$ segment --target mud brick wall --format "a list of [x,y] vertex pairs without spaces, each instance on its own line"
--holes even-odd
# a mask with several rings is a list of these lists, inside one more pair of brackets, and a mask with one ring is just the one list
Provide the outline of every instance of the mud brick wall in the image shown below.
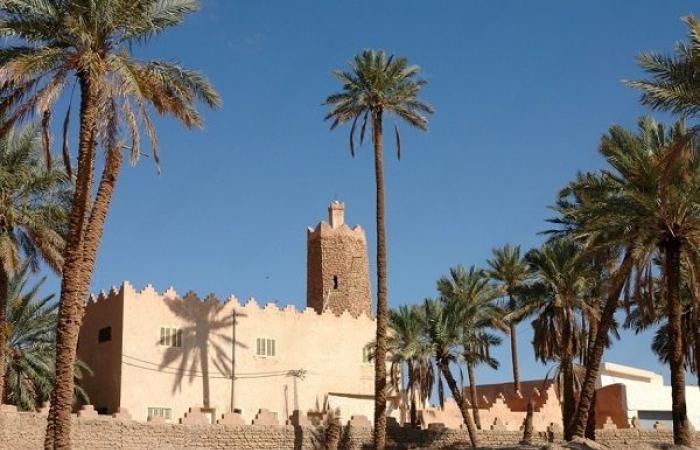
[[[86,417],[74,417],[72,431],[73,450],[130,449],[136,450],[157,449],[220,449],[233,448],[243,450],[291,449],[298,450],[314,450],[323,448],[323,429],[318,427],[285,425],[177,424],[158,422],[141,422],[128,419],[93,415]],[[46,419],[45,414],[7,411],[0,409],[0,450],[32,450],[42,448]],[[469,441],[466,431],[435,426],[423,431],[393,425],[388,430],[389,449],[422,448],[441,449],[445,450],[468,446]],[[627,429],[597,430],[597,441],[612,448],[623,449],[636,449],[639,443],[654,444],[671,444],[673,435],[669,429]],[[372,448],[372,437],[367,418],[355,416],[343,430],[339,450],[363,450]],[[505,430],[479,430],[478,436],[481,448],[492,448],[516,445],[522,436],[521,432]],[[540,432],[533,437],[533,444],[544,444],[547,439],[546,433]],[[561,442],[561,432],[554,432],[554,442]],[[700,442],[700,432],[696,436],[696,442]],[[353,426],[358,423],[367,425]]]

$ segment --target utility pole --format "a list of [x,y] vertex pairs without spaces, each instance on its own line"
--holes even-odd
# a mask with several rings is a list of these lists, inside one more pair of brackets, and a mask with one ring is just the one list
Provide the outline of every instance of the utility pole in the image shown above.
[[230,412],[233,413],[235,412],[235,395],[236,361],[236,330],[237,314],[234,306],[232,313],[232,332],[231,365],[231,378],[230,401]]
[[293,385],[294,393],[293,391],[294,397],[293,399],[294,403],[294,410],[299,410],[298,393],[298,389],[297,380],[304,380],[307,374],[307,370],[303,369],[299,369],[293,370],[288,371],[287,375],[293,377]]

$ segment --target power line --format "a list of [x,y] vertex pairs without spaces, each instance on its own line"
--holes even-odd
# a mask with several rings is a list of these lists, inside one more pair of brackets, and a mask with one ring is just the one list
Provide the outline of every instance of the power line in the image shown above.
[[[204,372],[196,369],[184,369],[177,367],[167,366],[163,366],[159,363],[154,363],[154,362],[141,359],[129,355],[123,354],[121,356],[140,362],[140,363],[152,365],[157,367],[157,370],[165,370],[163,369],[173,370],[179,372],[184,372],[199,373],[204,374]],[[291,369],[289,370],[285,370],[265,372],[257,372],[241,373],[237,373],[236,376],[242,375],[277,374],[285,374],[295,369]],[[222,372],[216,369],[207,372],[214,372],[224,376],[230,379],[230,375]]]
[[[231,375],[223,373],[217,370],[213,370],[212,372],[223,376],[211,375],[207,372],[194,369],[185,369],[172,367],[168,366],[162,367],[157,363],[140,359],[128,355],[122,354],[123,357],[129,358],[140,362],[143,364],[149,364],[157,367],[149,367],[122,360],[123,365],[170,375],[185,375],[193,377],[206,377],[210,379],[231,379]],[[292,369],[288,370],[267,372],[257,372],[239,373],[234,376],[234,379],[243,379],[266,378],[286,376],[293,377],[300,377],[300,373],[306,374],[305,369]]]

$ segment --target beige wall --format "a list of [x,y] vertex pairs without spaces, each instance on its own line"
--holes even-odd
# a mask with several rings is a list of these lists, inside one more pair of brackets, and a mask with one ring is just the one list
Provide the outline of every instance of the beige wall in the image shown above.
[[[533,420],[533,430],[543,432],[553,423],[562,426],[562,420],[561,407],[554,388],[551,384],[541,393],[537,391],[528,393],[526,398],[521,396],[522,401],[516,401],[511,389],[501,391],[489,397],[480,393],[482,401],[479,405],[479,413],[483,429],[489,429],[498,419],[502,428],[512,431],[518,431],[523,424],[526,415],[527,401],[532,396],[534,405]],[[444,408],[432,407],[419,411],[422,426],[426,428],[432,423],[441,423],[452,429],[459,429],[463,423],[463,418],[460,410],[453,398],[449,398],[445,403]],[[523,382],[523,387],[525,388],[533,382]],[[489,388],[483,388],[484,394],[488,394]],[[510,382],[503,385],[509,386]],[[478,389],[483,389],[480,385]]]
[[[108,412],[114,412],[119,406],[120,399],[121,371],[122,328],[123,319],[124,291],[114,289],[107,293],[103,293],[90,299],[86,306],[84,319],[80,330],[77,356],[90,367],[94,375],[85,374],[82,383],[85,389],[89,394],[91,402],[99,408],[106,408]],[[111,341],[98,342],[98,333],[100,329],[106,327],[111,327]]]
[[[107,406],[111,414],[118,407],[127,408],[136,420],[146,420],[148,407],[172,408],[173,418],[181,417],[190,406],[202,406],[214,409],[217,416],[229,410],[231,395],[232,316],[234,309],[237,315],[235,355],[236,359],[235,408],[241,408],[244,419],[252,420],[259,407],[275,411],[281,420],[295,409],[295,391],[301,411],[323,408],[327,392],[369,395],[373,393],[373,365],[363,362],[362,348],[374,339],[375,321],[365,315],[353,317],[347,312],[337,316],[330,312],[320,314],[309,308],[300,313],[291,306],[281,309],[272,304],[261,307],[253,300],[242,305],[233,297],[223,303],[212,297],[201,300],[191,293],[181,298],[173,289],[160,294],[149,286],[138,292],[126,281],[118,291],[102,297],[88,308],[81,335],[96,342],[97,329],[112,324],[112,344],[81,345],[80,356],[95,362],[109,361],[86,385],[95,408]],[[161,327],[183,329],[182,348],[158,345]],[[257,337],[276,340],[276,357],[262,357],[255,355]],[[123,340],[120,350],[118,336],[119,310],[123,310]],[[303,377],[292,377],[292,371],[300,371]],[[121,389],[114,385],[115,380],[121,381]],[[344,410],[340,412],[345,416],[354,412]],[[118,360],[122,370],[113,366]]]

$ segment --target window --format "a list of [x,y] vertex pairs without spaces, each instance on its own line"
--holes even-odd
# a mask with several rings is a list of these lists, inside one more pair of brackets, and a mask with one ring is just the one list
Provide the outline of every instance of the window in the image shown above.
[[160,334],[159,345],[163,346],[174,347],[182,347],[182,330],[174,328],[166,327],[160,327]]
[[276,356],[276,342],[274,339],[262,338],[257,338],[256,354],[259,356],[273,357]]
[[336,290],[339,288],[339,282],[338,277],[336,274],[333,278],[333,289]]
[[172,408],[156,407],[148,407],[147,409],[149,418],[154,417],[161,417],[164,419],[168,420],[172,418]]
[[362,359],[363,363],[371,363],[373,358],[373,351],[372,346],[371,344],[367,344],[367,345],[363,347]]
[[98,342],[100,343],[104,342],[111,341],[111,326],[106,327],[102,328],[98,331]]

